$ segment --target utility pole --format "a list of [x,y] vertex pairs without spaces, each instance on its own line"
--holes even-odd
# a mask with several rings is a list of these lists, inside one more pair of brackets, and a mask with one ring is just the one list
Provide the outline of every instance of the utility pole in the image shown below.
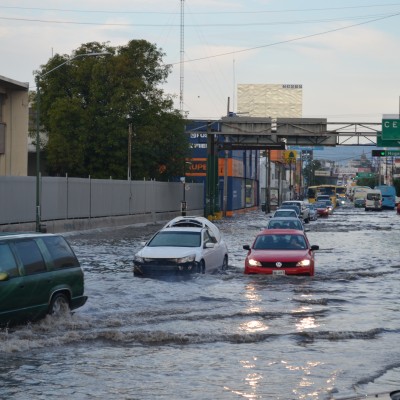
[[183,112],[184,96],[184,0],[181,0],[181,7],[180,34],[180,111]]

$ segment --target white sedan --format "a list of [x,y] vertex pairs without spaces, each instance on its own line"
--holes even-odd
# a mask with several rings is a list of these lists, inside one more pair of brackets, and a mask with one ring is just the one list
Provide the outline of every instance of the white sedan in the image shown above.
[[178,217],[171,221],[153,236],[135,256],[134,261],[134,276],[175,275],[187,275],[195,273],[215,272],[219,270],[226,270],[228,263],[228,249],[217,227],[205,218],[201,217]]

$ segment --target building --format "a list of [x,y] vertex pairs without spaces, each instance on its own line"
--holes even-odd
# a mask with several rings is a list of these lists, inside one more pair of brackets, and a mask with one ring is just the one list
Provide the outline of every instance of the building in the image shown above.
[[291,118],[302,117],[302,84],[238,84],[237,89],[237,114],[252,117]]
[[[237,91],[237,114],[252,117],[289,118],[302,118],[302,84],[238,84]],[[296,186],[295,178],[296,172],[296,160],[294,160],[293,169],[288,167],[289,164],[284,162],[284,151],[278,150],[271,150],[271,167],[269,180],[270,184],[270,205],[274,208],[278,206],[283,201],[291,199],[298,193],[300,194],[301,188]],[[266,173],[268,162],[262,158],[260,168],[261,172],[260,183],[260,195],[261,203],[265,203],[267,191],[266,190],[268,178]],[[300,176],[300,172],[296,175]]]
[[[224,151],[218,151],[215,162],[216,176],[215,198],[216,208],[223,212],[228,217],[240,212],[257,208],[259,204],[259,150],[226,150]],[[207,165],[211,166],[208,159],[210,149],[207,146],[207,138],[208,134],[214,134],[217,142],[223,140],[217,136],[221,131],[221,122],[215,121],[209,124],[209,121],[196,120],[189,122],[186,126],[186,130],[192,150],[191,158],[188,161],[188,167],[185,174],[186,182],[197,182],[204,183],[207,188],[207,177],[213,180],[212,171],[207,171]],[[207,199],[205,194],[205,200],[206,210],[208,207],[208,203],[214,201],[214,199]]]
[[29,84],[16,81],[0,75],[0,176],[26,176],[28,167],[28,131],[29,109]]

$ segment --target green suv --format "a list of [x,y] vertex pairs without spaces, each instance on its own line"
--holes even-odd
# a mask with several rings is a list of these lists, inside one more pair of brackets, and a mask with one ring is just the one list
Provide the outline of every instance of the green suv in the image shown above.
[[26,233],[0,233],[0,326],[36,320],[42,318],[48,314],[57,314],[83,306],[88,298],[84,294],[84,274],[77,257],[65,239],[61,235]]

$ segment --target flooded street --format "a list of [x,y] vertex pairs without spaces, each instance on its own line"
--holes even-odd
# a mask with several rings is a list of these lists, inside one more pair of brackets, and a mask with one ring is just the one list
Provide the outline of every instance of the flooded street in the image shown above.
[[310,243],[319,245],[314,277],[244,276],[245,244],[251,244],[256,234],[269,218],[259,211],[216,222],[229,247],[229,267],[226,272],[214,275],[196,275],[192,279],[176,282],[134,277],[132,271],[132,256],[160,225],[136,226],[66,234],[85,271],[85,290],[90,299],[68,319],[47,318],[35,324],[0,331],[0,399],[7,399],[184,399],[334,399],[400,389],[400,305],[399,298],[400,276],[400,217],[393,211],[371,212],[349,207],[336,210],[328,219],[322,218],[307,225]]

